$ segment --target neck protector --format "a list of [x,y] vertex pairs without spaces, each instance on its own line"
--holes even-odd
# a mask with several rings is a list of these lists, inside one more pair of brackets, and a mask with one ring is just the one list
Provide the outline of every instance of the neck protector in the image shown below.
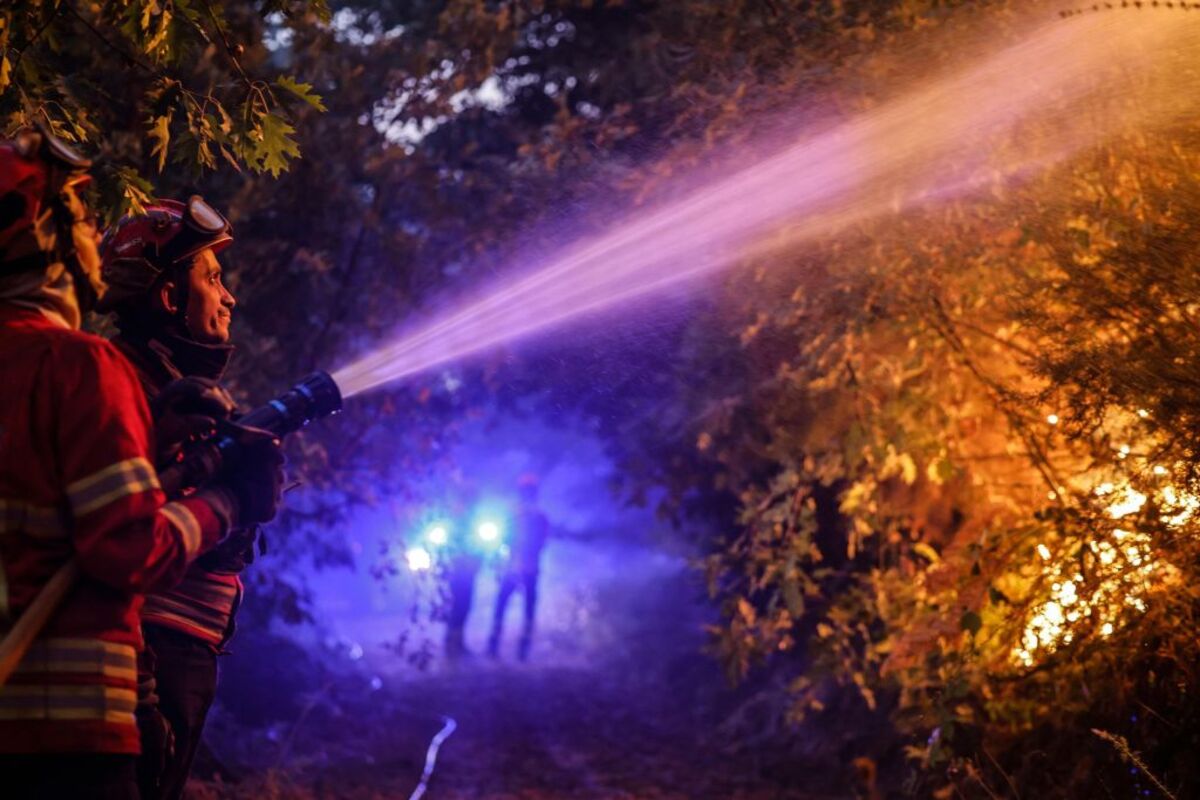
[[204,377],[218,382],[222,379],[235,348],[227,344],[205,344],[172,330],[174,326],[153,330],[140,325],[122,326],[120,338],[137,352],[145,367],[154,371],[163,383],[185,376]]

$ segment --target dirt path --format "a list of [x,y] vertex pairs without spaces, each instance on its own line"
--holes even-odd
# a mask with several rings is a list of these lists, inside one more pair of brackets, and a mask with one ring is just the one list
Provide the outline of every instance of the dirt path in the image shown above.
[[442,749],[429,796],[451,798],[585,798],[802,797],[760,777],[746,774],[746,764],[726,755],[702,736],[689,711],[667,692],[599,670],[519,668],[467,669],[411,688],[410,702],[443,709],[457,721],[459,728]]
[[720,798],[816,800],[764,764],[757,750],[738,751],[719,723],[728,710],[729,695],[715,663],[703,653],[703,608],[695,605],[684,574],[677,583],[662,580],[652,589],[624,595],[624,608],[606,600],[609,620],[620,619],[601,648],[546,636],[539,639],[530,664],[476,657],[426,673],[399,673],[372,684],[370,672],[331,675],[285,723],[248,735],[217,720],[210,730],[220,761],[231,767],[225,785],[195,782],[197,798],[237,798],[383,800],[408,798],[419,781],[428,743],[449,715],[459,727],[442,747],[426,798],[434,800],[548,800],[552,798]]

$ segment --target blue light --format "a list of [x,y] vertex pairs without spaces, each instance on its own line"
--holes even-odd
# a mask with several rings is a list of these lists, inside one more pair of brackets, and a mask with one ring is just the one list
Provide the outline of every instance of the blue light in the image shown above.
[[427,529],[425,536],[426,540],[432,545],[439,546],[446,544],[449,539],[449,534],[446,525],[440,523],[434,525]]
[[414,547],[407,550],[405,555],[408,568],[413,572],[419,572],[429,570],[432,566],[432,557],[428,550],[422,547]]
[[480,523],[477,528],[476,532],[478,537],[481,541],[490,545],[494,545],[499,543],[501,532],[499,524],[494,521],[488,520]]

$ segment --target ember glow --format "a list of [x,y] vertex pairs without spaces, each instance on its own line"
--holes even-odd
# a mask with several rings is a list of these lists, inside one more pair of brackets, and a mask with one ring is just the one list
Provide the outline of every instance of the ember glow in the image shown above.
[[[780,146],[752,148],[768,155],[692,186],[681,184],[675,200],[631,213],[603,234],[580,242],[412,329],[337,372],[334,377],[346,396],[563,325],[567,321],[625,306],[631,300],[718,271],[764,248],[813,240],[849,225],[914,205],[942,200],[1031,174],[1122,132],[1175,120],[1198,103],[1182,60],[1200,39],[1200,19],[1196,15],[1116,12],[1084,15],[1043,25],[1014,45],[897,93],[893,99],[829,129]],[[963,52],[977,52],[987,38],[961,42]],[[1044,19],[1046,8],[1033,12]]]

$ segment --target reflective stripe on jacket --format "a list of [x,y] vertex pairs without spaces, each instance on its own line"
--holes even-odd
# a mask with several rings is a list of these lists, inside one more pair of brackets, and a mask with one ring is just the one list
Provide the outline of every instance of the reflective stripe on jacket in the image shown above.
[[142,593],[177,582],[194,556],[214,545],[221,533],[221,523],[206,502],[191,498],[166,504],[150,459],[149,413],[135,374],[125,358],[100,338],[64,327],[35,311],[0,303],[0,519],[0,635],[23,612],[58,568],[74,557],[83,574],[0,693],[0,753],[77,752],[136,753],[139,746],[132,712],[136,685],[135,654],[142,644],[139,621]]

